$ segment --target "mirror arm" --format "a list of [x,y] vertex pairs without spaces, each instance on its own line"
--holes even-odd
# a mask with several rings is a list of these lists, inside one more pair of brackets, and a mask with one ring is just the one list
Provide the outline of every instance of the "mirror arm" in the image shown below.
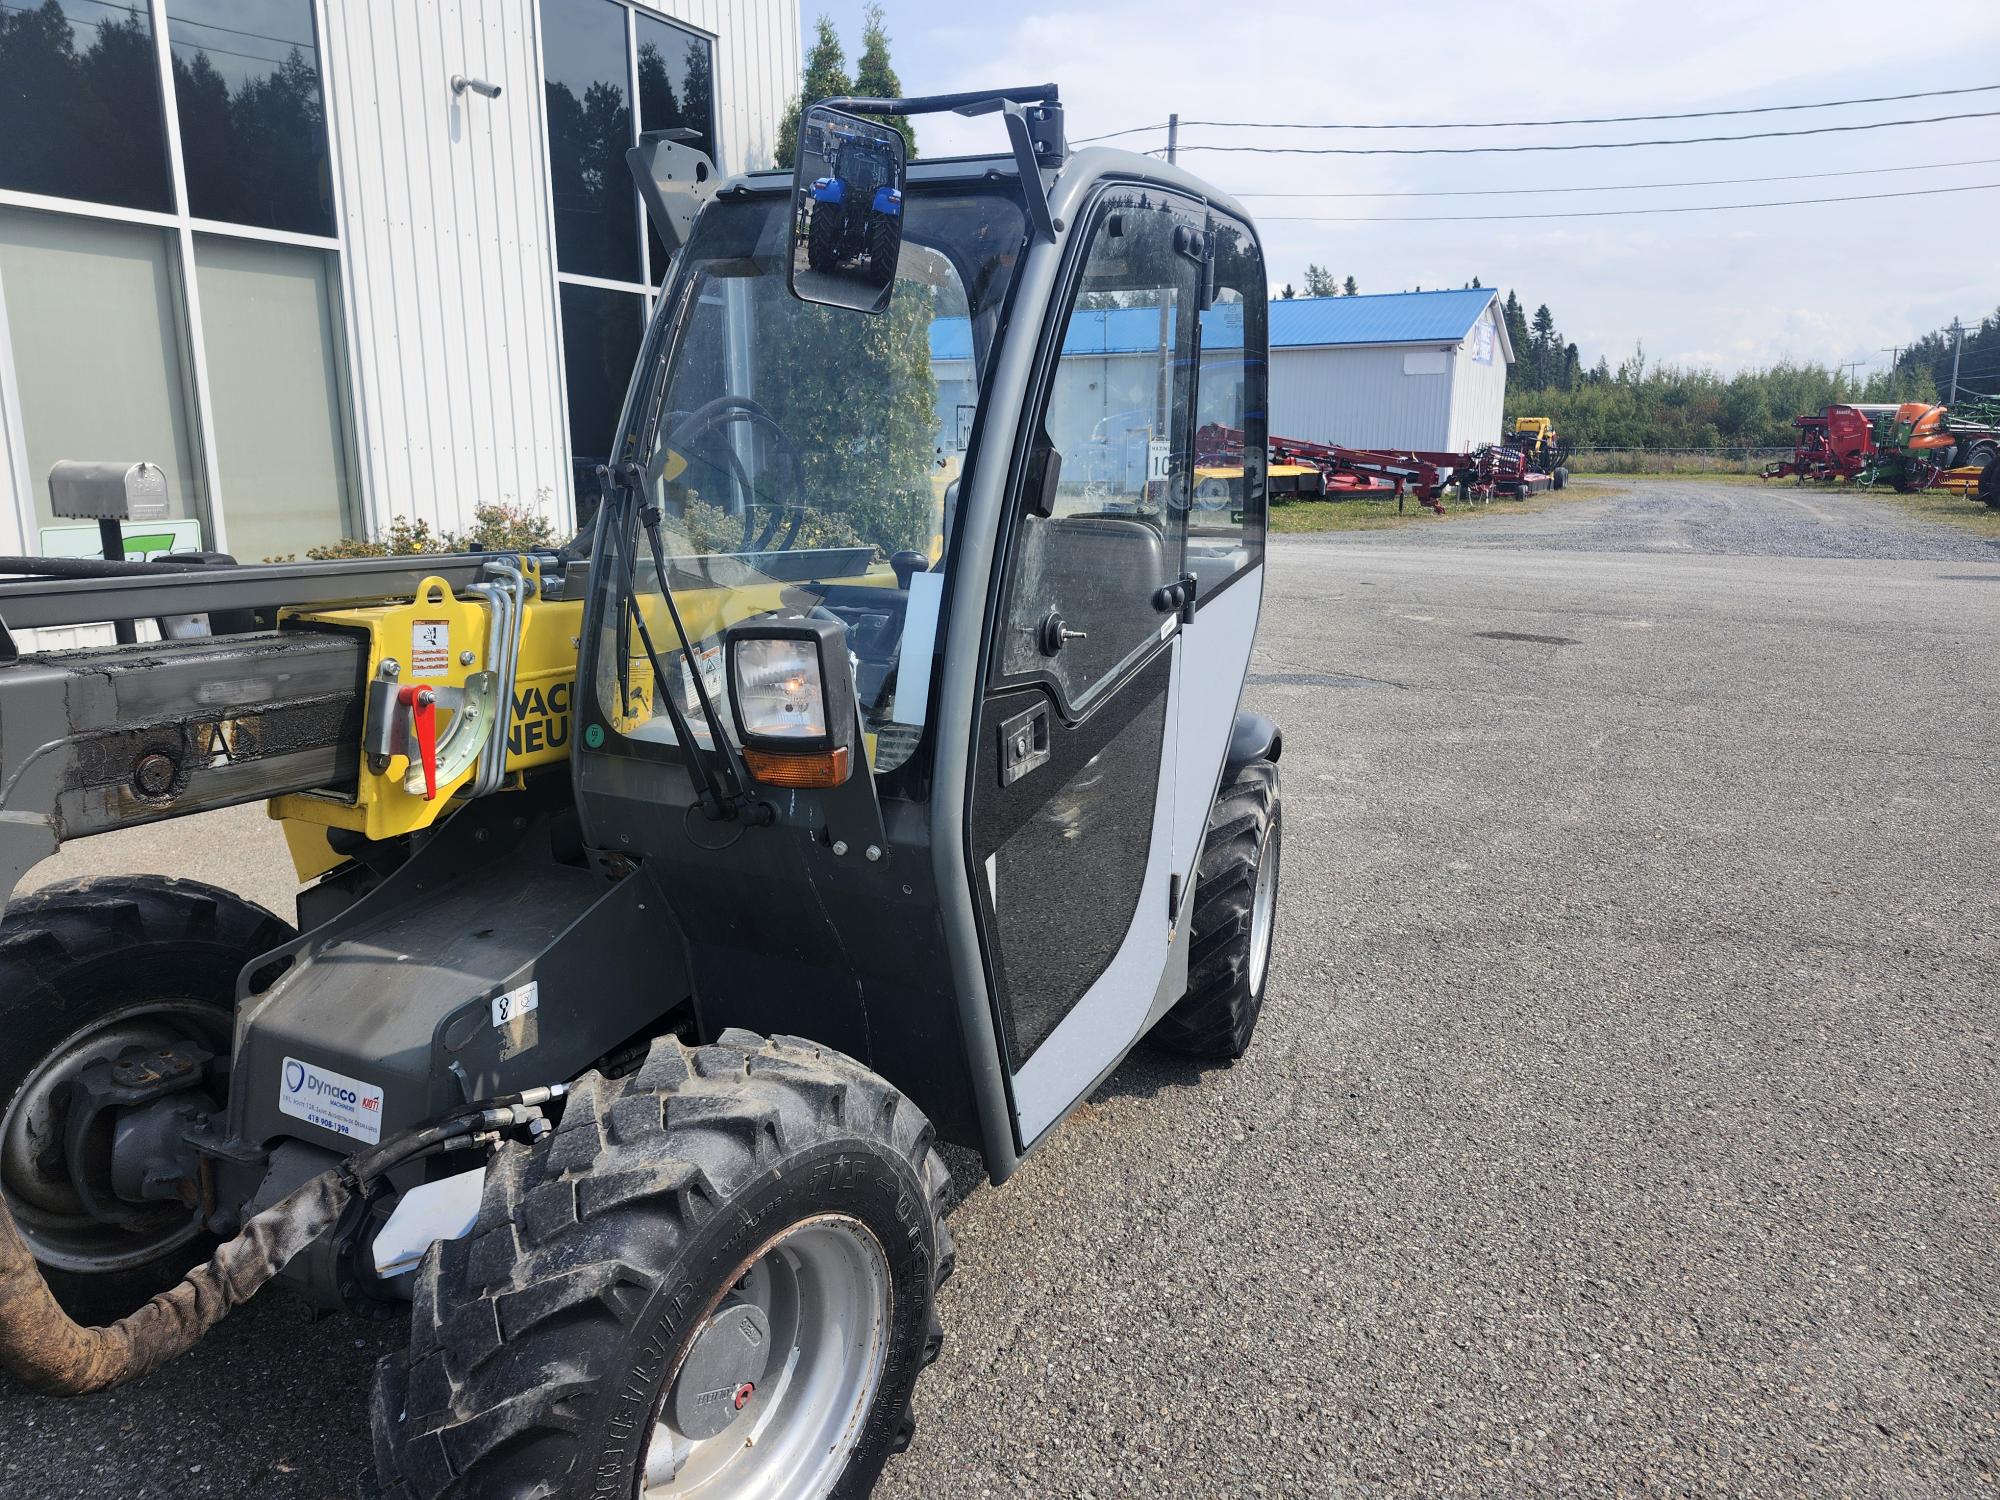
[[1054,244],[1056,231],[1052,210],[1028,119],[1022,106],[1010,100],[1002,103],[1006,126],[1023,186],[1023,195],[1034,234]]

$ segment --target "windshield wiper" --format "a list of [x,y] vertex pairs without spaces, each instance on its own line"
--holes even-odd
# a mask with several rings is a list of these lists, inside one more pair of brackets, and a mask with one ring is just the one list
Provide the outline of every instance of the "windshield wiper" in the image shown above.
[[[710,820],[737,819],[760,826],[775,821],[775,809],[751,797],[749,774],[707,690],[695,651],[672,592],[659,531],[663,511],[643,494],[643,475],[636,463],[627,462],[607,472],[607,488],[625,492],[637,505],[636,517],[647,536],[658,589],[679,640],[683,660],[714,749],[706,753],[697,740],[655,644],[639,599],[635,548],[625,547],[626,620],[635,627],[656,680],[658,699],[665,706],[677,739],[685,751],[701,809]],[[725,789],[710,754],[721,760],[731,785]],[[629,651],[620,645],[621,675]]]

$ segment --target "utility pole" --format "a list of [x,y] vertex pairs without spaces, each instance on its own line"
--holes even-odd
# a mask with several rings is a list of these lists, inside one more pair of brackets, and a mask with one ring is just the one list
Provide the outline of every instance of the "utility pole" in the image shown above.
[[[1844,363],[1838,367],[1845,371],[1855,371],[1863,367],[1866,363],[1865,361],[1857,360]],[[1858,386],[1859,381],[1854,381],[1851,375],[1849,379]]]
[[[1167,294],[1162,293],[1159,312],[1159,347],[1161,363],[1159,383],[1157,432],[1164,438],[1170,439],[1172,430],[1173,365],[1175,356],[1173,313]],[[1178,138],[1178,113],[1169,112],[1166,160],[1170,165],[1176,163]],[[1148,470],[1150,479],[1151,461],[1149,452]]]
[[1954,352],[1948,404],[1956,403],[1964,331],[1961,320],[1955,316],[1952,327],[1954,338]]

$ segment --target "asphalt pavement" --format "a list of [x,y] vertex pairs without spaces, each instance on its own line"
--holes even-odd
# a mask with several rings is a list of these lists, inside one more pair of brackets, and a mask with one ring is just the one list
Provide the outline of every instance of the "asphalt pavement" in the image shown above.
[[[1235,1067],[1201,1069],[1141,1051],[1002,1189],[975,1187],[953,1216],[960,1268],[941,1299],[947,1345],[919,1387],[917,1444],[891,1466],[882,1496],[1971,1496],[2000,1487],[2000,1127],[2000,655],[2000,548],[1859,498],[1653,480],[1535,514],[1275,544],[1251,701],[1285,725],[1286,848],[1274,980],[1256,1045]],[[0,1493],[10,1497],[340,1497],[365,1459],[364,1380],[401,1327],[306,1320],[280,1295],[241,1311],[185,1361],[128,1390],[65,1405],[0,1390]],[[79,847],[95,868],[218,869],[269,901],[283,893],[272,830],[235,813]]]

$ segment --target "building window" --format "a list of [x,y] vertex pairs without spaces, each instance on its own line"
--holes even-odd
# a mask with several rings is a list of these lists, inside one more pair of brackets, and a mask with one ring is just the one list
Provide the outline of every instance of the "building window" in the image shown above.
[[334,234],[332,190],[319,59],[310,0],[166,0],[178,119],[192,216],[324,236]]
[[128,527],[128,545],[141,552],[224,547],[246,561],[293,554],[352,535],[360,521],[343,348],[338,237],[317,19],[310,0],[0,0],[0,396],[0,417],[19,420],[26,463],[16,474],[30,551],[94,550],[95,541],[50,514],[45,476],[57,459],[149,460],[167,471],[172,516],[165,524]]
[[617,0],[540,0],[548,147],[572,464],[580,513],[595,500],[594,468],[604,461],[655,290],[666,275],[670,257],[647,223],[624,156],[643,130],[680,129],[692,132],[691,144],[714,158],[718,147],[713,85],[714,47],[710,39]]
[[[51,467],[61,459],[144,459],[160,465],[167,477],[171,517],[189,523],[199,516],[201,487],[195,449],[196,419],[182,356],[179,248],[174,234],[156,227],[0,206],[0,290],[5,290],[7,331],[34,495],[31,551],[95,554],[97,525],[59,520],[52,515],[45,479]],[[186,526],[168,530],[186,542]]]
[[0,165],[0,188],[162,212],[173,209],[172,183],[160,101],[158,64],[150,17],[145,5],[115,0],[6,0],[0,4]]
[[306,544],[336,540],[352,531],[352,478],[345,430],[337,264],[331,251],[204,233],[195,237],[195,262],[220,469],[229,483],[228,533],[233,553],[246,560],[295,555]]

